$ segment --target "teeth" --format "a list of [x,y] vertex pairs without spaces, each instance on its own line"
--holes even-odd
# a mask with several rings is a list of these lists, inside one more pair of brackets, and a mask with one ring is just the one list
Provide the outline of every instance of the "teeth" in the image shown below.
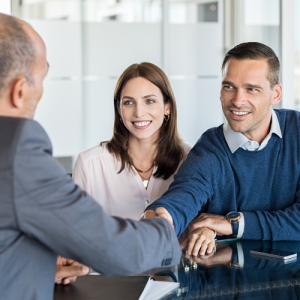
[[233,114],[238,115],[245,115],[249,113],[250,112],[243,112],[233,111],[232,110]]
[[149,120],[148,122],[134,122],[134,125],[141,127],[145,126],[149,124],[150,124]]

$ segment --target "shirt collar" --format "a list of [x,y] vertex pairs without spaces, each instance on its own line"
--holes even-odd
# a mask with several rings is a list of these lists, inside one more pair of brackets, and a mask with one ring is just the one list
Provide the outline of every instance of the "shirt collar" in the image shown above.
[[[231,152],[234,153],[241,145],[250,140],[246,137],[242,133],[233,131],[226,120],[224,123],[223,128],[223,132],[227,143],[229,147]],[[277,115],[273,109],[272,110],[271,121],[272,119],[270,133],[274,133],[280,137],[282,139],[282,135]]]

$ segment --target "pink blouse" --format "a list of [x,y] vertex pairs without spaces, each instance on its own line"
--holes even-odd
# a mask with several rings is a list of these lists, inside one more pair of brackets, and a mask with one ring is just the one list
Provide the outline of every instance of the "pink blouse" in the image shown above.
[[[146,207],[162,196],[172,182],[174,174],[165,180],[151,176],[147,190],[146,190],[140,177],[137,172],[132,170],[127,167],[119,174],[121,163],[107,150],[106,146],[97,146],[81,153],[80,153],[74,167],[73,176],[74,181],[78,185],[95,199],[103,208],[105,212],[109,215],[139,220]],[[191,148],[187,145],[184,145],[185,153],[184,157],[180,164],[186,159],[187,155]],[[153,175],[157,169],[154,167]]]

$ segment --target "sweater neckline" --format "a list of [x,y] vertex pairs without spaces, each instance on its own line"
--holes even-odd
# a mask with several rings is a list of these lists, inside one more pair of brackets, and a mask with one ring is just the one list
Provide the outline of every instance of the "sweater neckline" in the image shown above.
[[255,156],[255,157],[263,155],[266,153],[268,153],[273,148],[276,143],[277,139],[281,140],[283,139],[275,135],[277,134],[272,133],[272,135],[266,146],[262,149],[257,151],[252,151],[246,150],[240,147],[233,153],[231,152],[229,147],[226,141],[223,131],[223,129],[224,125],[219,127],[220,131],[221,132],[219,132],[227,148],[228,153],[229,151],[231,156],[238,155],[253,157]]

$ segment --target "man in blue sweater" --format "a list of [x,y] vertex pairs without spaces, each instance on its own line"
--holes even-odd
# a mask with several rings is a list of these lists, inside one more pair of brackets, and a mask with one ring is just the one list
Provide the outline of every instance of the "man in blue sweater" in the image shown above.
[[300,240],[300,205],[299,201],[300,143],[300,112],[285,109],[273,110],[272,105],[278,104],[282,95],[282,89],[279,79],[280,63],[274,51],[265,45],[252,42],[238,45],[229,51],[225,56],[222,67],[223,78],[220,98],[226,122],[217,128],[211,128],[202,135],[181,167],[169,189],[160,199],[148,206],[145,217],[161,216],[167,219],[174,227],[179,237],[194,217],[198,216],[192,229],[195,234],[190,236],[191,244],[194,244],[193,254],[211,252],[213,245],[200,230],[210,228],[219,236],[228,236],[259,240]]

